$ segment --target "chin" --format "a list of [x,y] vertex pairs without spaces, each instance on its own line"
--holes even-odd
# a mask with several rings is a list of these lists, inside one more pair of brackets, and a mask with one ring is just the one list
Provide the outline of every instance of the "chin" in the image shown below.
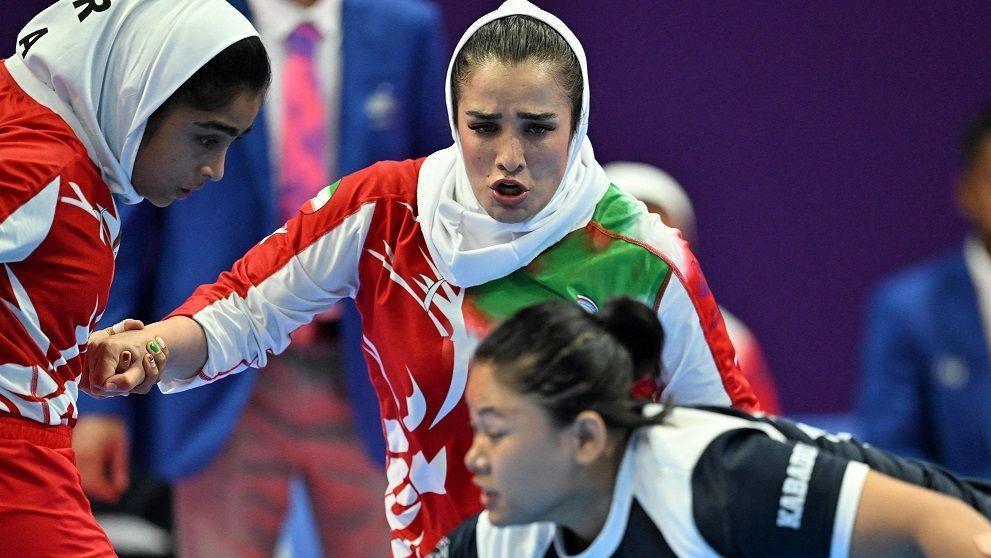
[[532,217],[532,213],[522,208],[510,209],[499,206],[487,208],[487,212],[490,217],[501,223],[513,224],[522,222]]
[[488,509],[488,519],[491,524],[498,527],[502,527],[527,524],[541,521],[541,517],[535,517],[535,514],[518,510],[492,509]]
[[506,515],[495,510],[488,510],[488,521],[493,525],[497,527],[502,527],[514,524],[512,521],[507,519]]

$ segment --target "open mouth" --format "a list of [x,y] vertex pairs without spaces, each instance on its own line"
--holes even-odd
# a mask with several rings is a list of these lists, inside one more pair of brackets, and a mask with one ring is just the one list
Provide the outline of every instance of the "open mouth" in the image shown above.
[[501,179],[491,184],[488,188],[493,192],[493,196],[497,202],[503,205],[512,206],[522,203],[526,198],[530,189],[518,181],[507,179]]

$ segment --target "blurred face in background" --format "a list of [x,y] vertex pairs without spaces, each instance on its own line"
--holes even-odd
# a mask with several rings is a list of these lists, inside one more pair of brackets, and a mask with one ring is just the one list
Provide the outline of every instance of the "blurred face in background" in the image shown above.
[[508,65],[498,61],[490,61],[475,68],[461,89],[456,118],[463,156],[472,190],[479,203],[492,218],[505,223],[522,222],[534,216],[548,204],[561,182],[565,171],[573,125],[571,104],[566,91],[558,82],[554,68],[547,63],[528,61]]
[[974,160],[960,180],[957,195],[959,207],[974,229],[991,252],[991,134],[985,136]]

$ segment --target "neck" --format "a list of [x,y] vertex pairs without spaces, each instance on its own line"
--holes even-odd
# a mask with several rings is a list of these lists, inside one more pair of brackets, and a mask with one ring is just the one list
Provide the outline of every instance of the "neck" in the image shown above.
[[562,507],[563,516],[552,521],[562,528],[564,544],[569,553],[576,553],[585,550],[599,534],[605,525],[611,506],[625,444],[621,444],[602,464],[593,467],[575,484],[584,487],[569,504]]

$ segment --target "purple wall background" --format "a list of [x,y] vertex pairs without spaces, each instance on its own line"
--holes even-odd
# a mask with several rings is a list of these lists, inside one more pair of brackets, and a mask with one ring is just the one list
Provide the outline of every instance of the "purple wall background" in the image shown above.
[[[958,168],[960,132],[970,116],[991,98],[991,3],[958,2],[951,6],[896,2],[692,2],[684,3],[547,0],[538,3],[563,18],[583,41],[590,63],[592,103],[590,135],[600,161],[640,160],[659,165],[680,180],[694,199],[699,221],[700,244],[695,248],[718,299],[747,322],[762,341],[788,412],[828,412],[848,409],[855,385],[863,305],[872,283],[896,269],[959,244],[965,226],[954,209],[950,190]],[[473,20],[498,3],[442,0],[451,47]],[[0,45],[12,45],[17,29],[47,1],[17,0],[3,6]]]

